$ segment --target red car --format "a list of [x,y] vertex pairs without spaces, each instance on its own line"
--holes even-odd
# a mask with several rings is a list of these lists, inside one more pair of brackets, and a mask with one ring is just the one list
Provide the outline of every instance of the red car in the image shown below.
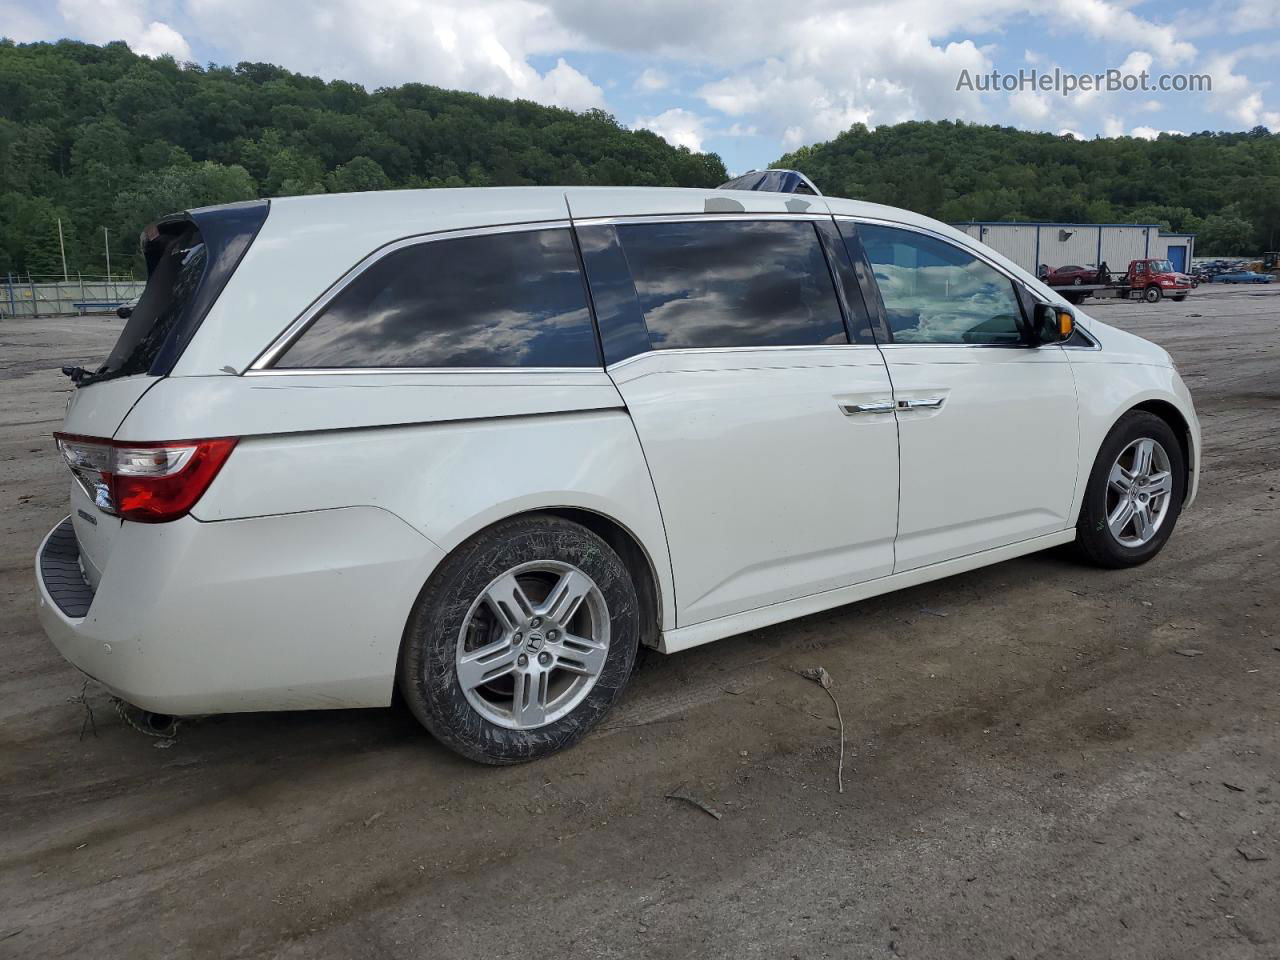
[[1049,271],[1045,277],[1043,282],[1050,286],[1074,286],[1089,284],[1104,284],[1110,281],[1109,272],[1105,263],[1100,266],[1083,266],[1073,265],[1063,266]]

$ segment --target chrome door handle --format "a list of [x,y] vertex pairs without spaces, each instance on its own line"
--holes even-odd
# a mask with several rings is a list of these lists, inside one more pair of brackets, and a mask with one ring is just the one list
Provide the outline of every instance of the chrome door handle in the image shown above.
[[929,398],[909,399],[899,401],[899,406],[904,409],[937,409],[941,407],[945,401],[945,396],[938,396]]
[[895,404],[892,399],[860,403],[839,403],[840,411],[847,416],[889,413],[895,411]]

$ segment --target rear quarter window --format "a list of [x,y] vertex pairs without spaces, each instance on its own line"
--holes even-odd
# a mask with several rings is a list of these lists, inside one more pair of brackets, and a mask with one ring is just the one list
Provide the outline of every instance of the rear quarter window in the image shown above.
[[341,290],[276,362],[280,368],[599,367],[599,352],[573,237],[567,227],[501,233],[424,242],[396,250],[377,260]]

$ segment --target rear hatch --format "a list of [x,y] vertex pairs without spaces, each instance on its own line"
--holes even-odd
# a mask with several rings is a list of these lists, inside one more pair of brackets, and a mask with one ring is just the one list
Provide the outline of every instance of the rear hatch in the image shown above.
[[[83,371],[68,403],[58,446],[72,473],[71,514],[85,577],[95,590],[110,555],[112,544],[124,521],[115,515],[106,474],[110,474],[111,440],[130,411],[156,383],[169,374],[266,218],[267,203],[257,202],[199,210],[173,217],[146,228],[140,240],[148,271],[147,285],[109,356],[97,370]],[[157,437],[158,442],[188,438]]]

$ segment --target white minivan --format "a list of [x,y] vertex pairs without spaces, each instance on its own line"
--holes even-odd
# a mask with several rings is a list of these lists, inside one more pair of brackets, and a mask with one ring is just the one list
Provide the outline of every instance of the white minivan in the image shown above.
[[1087,559],[1114,568],[1146,562],[1160,550],[1196,489],[1201,435],[1190,395],[1164,349],[1080,314],[1026,272],[961,232],[904,210],[823,196],[728,190],[569,187],[424,190],[290,198],[192,210],[149,227],[142,240],[150,279],[113,352],[96,371],[79,370],[57,443],[72,473],[70,514],[40,544],[36,565],[41,623],[71,663],[124,701],[163,715],[390,705],[396,690],[435,737],[469,758],[497,764],[533,759],[577,741],[620,697],[641,644],[668,653],[1075,540]]

